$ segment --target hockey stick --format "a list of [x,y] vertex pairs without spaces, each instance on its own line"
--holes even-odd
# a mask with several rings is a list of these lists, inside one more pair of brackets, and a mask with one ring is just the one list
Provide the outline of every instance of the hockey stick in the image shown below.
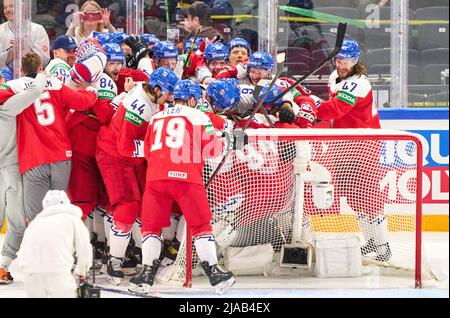
[[189,67],[188,63],[190,63],[190,57],[195,47],[195,45],[197,41],[198,37],[200,33],[200,29],[199,29],[196,34],[194,38],[193,42],[187,54],[186,61],[184,62],[183,69],[183,74],[182,76],[184,80],[185,78],[185,69],[187,66]]
[[[249,126],[256,114],[262,107],[264,102],[267,98],[271,90],[279,76],[278,73],[272,80],[268,89],[265,93],[263,97],[259,101],[257,107],[255,107],[252,113],[242,129],[243,133]],[[214,179],[220,171],[223,166],[231,153],[231,149],[228,149],[226,154],[210,178],[206,185],[206,189],[208,189]],[[262,79],[255,88],[253,96],[257,101],[262,90],[266,85],[261,83],[267,83],[267,79]]]
[[105,292],[107,292],[129,296],[143,298],[162,298],[160,297],[142,294],[125,290],[123,290],[111,288],[99,286],[96,286],[96,287]]
[[[263,90],[265,86],[270,85],[270,80],[268,79],[263,79],[259,81],[255,87],[254,94],[253,92],[253,97],[257,104],[258,103],[259,103],[261,91]],[[271,119],[265,108],[263,106],[262,110],[265,117],[267,121],[272,128],[274,127],[274,124]]]
[[267,105],[268,108],[272,107],[276,103],[295,88],[298,85],[302,84],[308,78],[316,73],[321,69],[329,62],[334,59],[337,55],[341,51],[346,32],[347,24],[340,23],[338,26],[338,30],[336,38],[336,44],[334,49],[328,57],[314,70],[306,74],[299,79],[281,94],[279,95]]

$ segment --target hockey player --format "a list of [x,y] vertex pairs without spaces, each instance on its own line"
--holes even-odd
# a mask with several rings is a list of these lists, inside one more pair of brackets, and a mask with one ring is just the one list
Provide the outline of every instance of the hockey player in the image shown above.
[[[108,43],[103,46],[107,60],[104,73],[92,84],[98,90],[99,98],[94,106],[86,112],[73,112],[66,117],[67,128],[73,151],[72,162],[72,167],[68,190],[69,197],[73,203],[81,208],[83,212],[83,219],[92,231],[97,251],[97,259],[101,256],[100,251],[104,250],[106,241],[105,235],[109,235],[109,217],[105,214],[110,213],[107,208],[108,200],[99,169],[95,158],[97,134],[101,127],[108,124],[126,93],[117,96],[117,87],[115,83],[123,66],[124,57],[121,46]],[[104,261],[106,266],[106,257]]]
[[97,140],[97,150],[96,157],[107,191],[113,211],[113,226],[110,233],[110,255],[107,266],[108,281],[113,284],[119,284],[124,275],[122,268],[123,259],[131,234],[132,226],[140,212],[146,165],[143,159],[143,140],[149,123],[153,115],[159,111],[160,106],[172,101],[172,92],[178,79],[172,71],[166,68],[159,68],[151,74],[149,85],[138,85],[128,94],[119,107],[118,111],[109,125],[101,128]]
[[46,74],[40,73],[33,82],[25,79],[30,85],[24,91],[12,96],[5,90],[0,89],[0,137],[0,178],[0,220],[0,224],[3,225],[3,213],[5,213],[8,219],[6,235],[0,258],[0,285],[13,283],[13,279],[8,270],[10,263],[16,258],[16,254],[19,249],[25,227],[25,214],[23,204],[23,190],[22,177],[19,171],[17,151],[17,128],[16,116],[31,105],[39,96],[45,88],[47,81]]
[[[373,91],[367,76],[365,67],[360,60],[360,50],[357,42],[345,39],[341,51],[336,57],[335,64],[337,69],[330,75],[329,86],[330,99],[321,103],[317,112],[317,118],[323,120],[333,120],[333,128],[365,128],[380,129],[380,124],[377,106],[373,98]],[[374,253],[374,260],[384,262],[389,260],[392,254],[388,241],[388,221],[382,210],[377,210],[377,205],[373,203],[381,199],[377,197],[367,197],[360,191],[351,191],[347,196],[348,203],[357,214],[363,235],[366,239],[366,244],[361,249],[363,256]],[[379,168],[379,156],[381,149],[380,144],[374,144],[374,151],[366,155],[375,157],[371,160],[359,161],[355,159],[352,163],[352,171],[360,171],[363,175],[351,173],[350,175],[344,174],[336,176],[336,183],[345,190],[347,184],[351,184],[355,188],[372,186],[376,188],[378,184],[367,184],[368,180],[382,180],[384,176]],[[370,178],[364,178],[365,171],[370,174]],[[374,166],[368,166],[368,162],[372,162]],[[353,146],[357,149],[359,142]],[[364,145],[360,143],[363,152]],[[374,175],[379,171],[378,176]]]
[[213,80],[217,79],[226,78],[237,78],[238,74],[238,70],[233,66],[232,68],[229,64],[229,50],[222,42],[216,42],[211,44],[206,45],[204,56],[205,61],[207,66],[212,74],[212,79],[205,79],[203,84],[210,84]]
[[246,84],[255,85],[262,79],[270,78],[275,65],[274,59],[269,53],[261,51],[257,51],[250,56],[247,66],[247,77],[239,79],[240,84]]
[[[148,82],[150,74],[152,73],[155,67],[151,59],[149,54],[151,50],[143,43],[139,37],[128,37],[125,42],[127,46],[131,51],[128,55],[125,51],[123,51],[126,59],[126,67],[123,67],[120,72],[116,83],[118,90],[118,95],[124,92],[128,92],[126,88],[126,84],[132,80],[135,82]],[[113,40],[111,43],[115,43]],[[121,47],[123,48],[123,44]]]
[[73,273],[79,277],[85,277],[92,264],[92,247],[89,241],[89,234],[81,219],[82,212],[78,207],[71,205],[66,193],[62,191],[52,190],[47,193],[42,201],[43,211],[30,223],[25,231],[23,240],[16,260],[12,265],[12,273],[22,273],[27,297],[36,298],[76,298],[77,283],[71,271],[75,254],[78,259]]
[[[47,88],[34,103],[34,107],[29,107],[17,117],[18,125],[18,154],[20,171],[24,178],[24,196],[25,210],[28,220],[32,221],[42,209],[41,203],[46,191],[53,189],[67,190],[71,166],[71,159],[72,153],[69,139],[67,135],[64,118],[69,109],[85,110],[91,107],[97,100],[97,91],[92,87],[85,90],[76,91],[64,85],[55,77],[48,81]],[[39,56],[35,53],[29,53],[23,58],[24,70],[30,78],[36,77],[36,72],[42,67]],[[8,82],[7,91],[11,96],[23,90],[28,84],[26,80],[21,79]]]
[[[113,116],[118,101],[112,102],[116,97],[117,93],[117,87],[113,79],[117,79],[119,73],[124,61],[124,56],[120,47],[116,44],[106,44],[104,47],[107,59],[105,71],[92,85],[98,90],[98,100],[92,108],[84,112],[72,112],[66,118],[67,129],[72,148],[72,167],[70,180],[68,188],[68,193],[69,197],[73,203],[81,208],[83,212],[83,220],[85,220],[99,203],[101,178],[100,172],[98,169],[95,157],[97,134],[102,125],[108,125]],[[106,72],[112,76],[107,75]]]
[[242,64],[246,65],[248,62],[249,58],[251,54],[251,49],[250,45],[247,40],[241,38],[237,38],[232,40],[231,40],[229,44],[230,52],[230,64],[234,66],[236,66],[240,64]]
[[145,34],[141,34],[141,38],[143,39],[142,43],[143,41],[147,46],[149,49],[153,49],[160,41],[158,37],[156,35],[152,34],[151,34],[143,33]]
[[183,54],[187,54],[191,49],[191,48],[194,43],[192,52],[197,52],[195,51],[199,50],[201,44],[204,40],[205,39],[198,37],[194,45],[195,38],[193,37],[192,37],[188,39],[185,44]]
[[156,68],[163,67],[168,68],[173,71],[177,65],[178,59],[178,51],[172,42],[168,41],[162,41],[157,43],[153,49]]
[[218,156],[222,150],[222,141],[218,137],[211,121],[208,116],[195,108],[197,101],[201,96],[200,88],[195,84],[189,81],[181,81],[176,86],[174,93],[176,105],[153,116],[145,140],[145,152],[149,165],[143,202],[142,219],[143,251],[143,268],[140,274],[130,280],[130,290],[145,294],[149,293],[154,282],[154,278],[161,263],[159,259],[162,245],[161,229],[169,225],[170,215],[170,210],[174,201],[179,204],[188,225],[192,231],[197,253],[201,261],[201,265],[209,279],[211,284],[220,293],[234,285],[233,273],[222,270],[218,265],[215,242],[211,225],[211,213],[203,182],[202,175],[204,158]]
[[373,98],[373,93],[371,85],[367,77],[366,69],[359,59],[360,55],[360,50],[357,42],[346,39],[343,44],[341,52],[335,57],[336,70],[331,74],[329,81],[329,92],[331,98],[327,101],[322,102],[318,110],[317,117],[321,120],[333,120],[333,128],[380,128],[379,116],[377,106]]
[[45,70],[46,74],[50,76],[56,77],[61,79],[63,83],[66,83],[66,80],[70,78],[70,71],[75,62],[76,50],[78,45],[77,44],[75,38],[67,35],[60,35],[55,41],[52,48],[54,59],[50,61]]

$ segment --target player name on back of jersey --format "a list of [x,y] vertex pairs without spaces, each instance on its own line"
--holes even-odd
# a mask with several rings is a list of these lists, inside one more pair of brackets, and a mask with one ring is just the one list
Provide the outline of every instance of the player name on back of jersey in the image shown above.
[[170,171],[168,173],[168,177],[171,178],[187,180],[188,178],[188,174],[186,172]]

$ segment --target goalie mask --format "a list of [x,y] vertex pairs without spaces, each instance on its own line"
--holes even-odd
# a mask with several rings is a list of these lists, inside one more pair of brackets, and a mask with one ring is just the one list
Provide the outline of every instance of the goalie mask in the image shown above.
[[72,80],[76,81],[83,80],[89,83],[93,83],[97,81],[103,73],[107,61],[107,57],[105,52],[103,48],[95,38],[90,38],[80,44],[77,50],[76,58],[77,60],[70,72]]

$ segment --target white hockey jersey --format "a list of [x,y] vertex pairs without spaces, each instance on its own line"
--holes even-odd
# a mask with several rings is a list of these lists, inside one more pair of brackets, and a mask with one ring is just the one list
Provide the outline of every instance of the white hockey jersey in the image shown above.
[[67,83],[69,78],[70,78],[70,72],[71,68],[68,63],[67,63],[63,60],[59,58],[52,59],[45,69],[45,72],[47,76],[60,78],[62,82],[66,84]]

